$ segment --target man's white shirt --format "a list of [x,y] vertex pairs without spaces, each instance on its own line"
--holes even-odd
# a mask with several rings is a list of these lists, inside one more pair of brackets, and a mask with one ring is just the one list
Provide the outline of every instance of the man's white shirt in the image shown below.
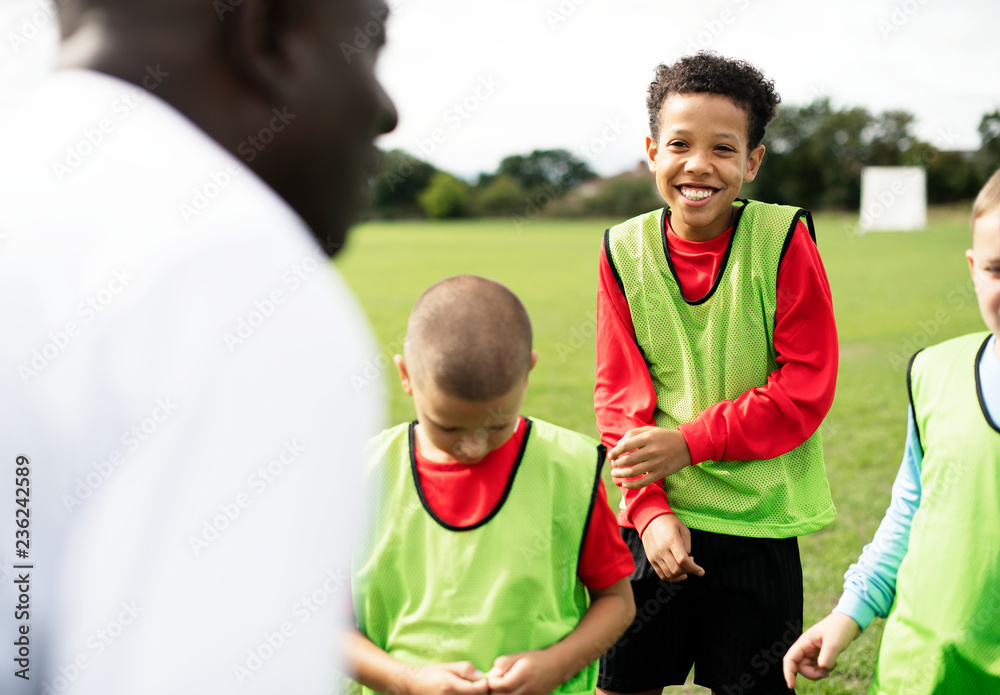
[[[0,620],[0,692],[111,693],[329,692],[336,666],[335,627],[345,614],[351,538],[365,511],[357,473],[363,443],[383,425],[382,385],[359,377],[374,354],[374,344],[357,304],[299,217],[251,171],[152,93],[88,70],[55,72],[3,126],[0,162]],[[30,471],[30,548],[21,559],[16,555],[16,459],[25,455]],[[28,681],[18,676],[18,638],[28,628]],[[28,595],[27,619],[14,609]],[[159,69],[149,88],[171,78]]]

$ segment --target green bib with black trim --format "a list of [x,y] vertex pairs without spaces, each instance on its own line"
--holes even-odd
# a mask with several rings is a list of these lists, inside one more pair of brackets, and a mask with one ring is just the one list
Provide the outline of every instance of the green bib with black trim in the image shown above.
[[[590,603],[587,591],[577,576],[578,560],[596,493],[605,450],[594,439],[538,420],[524,420],[528,428],[501,502],[482,522],[461,529],[441,521],[425,503],[416,468],[413,422],[387,430],[370,441],[365,462],[377,511],[368,536],[358,548],[352,567],[352,595],[358,627],[372,642],[400,661],[418,666],[469,660],[482,672],[489,672],[497,656],[546,648],[567,636],[577,625]],[[594,660],[555,693],[593,693],[596,685],[598,652]]]
[[[779,265],[799,219],[804,219],[815,239],[810,213],[798,208],[744,200],[722,264],[709,295],[691,303],[684,298],[666,244],[665,209],[641,215],[607,230],[605,244],[609,261],[629,306],[637,342],[643,354],[657,395],[655,422],[658,427],[674,429],[721,401],[735,399],[752,388],[765,386],[769,375],[779,367],[773,343]],[[751,537],[784,538],[806,534],[826,526],[836,517],[824,468],[821,437],[818,430],[798,447],[776,458],[759,461],[707,461],[675,473],[662,481],[673,509],[685,525],[705,531]]]
[[895,599],[883,632],[874,680],[869,692],[890,695],[924,695],[934,693],[1000,693],[1000,425],[990,419],[984,404],[978,364],[991,334],[979,333],[950,340],[917,353],[911,361],[909,375],[910,398],[919,442],[922,449],[920,504],[912,520],[907,550],[898,570]]

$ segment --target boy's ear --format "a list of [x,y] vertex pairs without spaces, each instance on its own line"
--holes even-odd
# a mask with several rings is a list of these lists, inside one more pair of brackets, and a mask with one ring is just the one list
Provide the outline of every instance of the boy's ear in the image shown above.
[[398,354],[394,356],[394,361],[397,368],[403,390],[406,394],[411,396],[413,395],[411,379],[408,373],[408,369],[403,355]]
[[650,136],[646,136],[645,141],[645,145],[647,156],[647,164],[650,171],[654,173],[656,172],[656,158],[658,151],[658,147],[656,141]]
[[533,350],[531,352],[531,357],[530,361],[529,372],[534,368],[537,363],[538,355],[537,351]]
[[765,147],[762,143],[752,150],[749,155],[743,178],[743,182],[748,182],[753,181],[757,174],[763,157],[765,152]]
[[969,264],[970,275],[975,285],[976,279],[974,265],[974,258],[973,251],[974,250],[970,249],[965,252],[965,254]]

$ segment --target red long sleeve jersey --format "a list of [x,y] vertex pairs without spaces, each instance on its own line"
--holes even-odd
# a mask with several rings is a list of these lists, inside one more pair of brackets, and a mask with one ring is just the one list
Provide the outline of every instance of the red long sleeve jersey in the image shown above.
[[[796,448],[820,426],[834,399],[838,362],[838,344],[829,283],[816,246],[805,225],[800,220],[778,269],[774,337],[778,368],[770,374],[765,385],[751,389],[734,400],[720,402],[704,410],[695,420],[679,426],[695,465],[708,460],[766,460]],[[597,307],[595,411],[602,440],[610,450],[629,429],[655,425],[656,394],[643,355],[638,346],[627,301],[616,281],[602,243],[600,256]],[[692,302],[706,296],[722,266],[733,228],[705,243],[683,240],[667,223],[667,246],[685,298]],[[653,484],[637,490],[622,489],[626,507],[618,515],[619,526],[636,528],[641,536],[651,519],[671,511],[663,485]]]

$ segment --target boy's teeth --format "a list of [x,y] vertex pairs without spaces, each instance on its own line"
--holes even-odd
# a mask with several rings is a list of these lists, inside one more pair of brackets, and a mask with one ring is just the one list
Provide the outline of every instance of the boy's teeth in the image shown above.
[[713,191],[714,190],[693,188],[681,188],[681,192],[684,197],[690,200],[695,201],[702,200],[712,195]]

